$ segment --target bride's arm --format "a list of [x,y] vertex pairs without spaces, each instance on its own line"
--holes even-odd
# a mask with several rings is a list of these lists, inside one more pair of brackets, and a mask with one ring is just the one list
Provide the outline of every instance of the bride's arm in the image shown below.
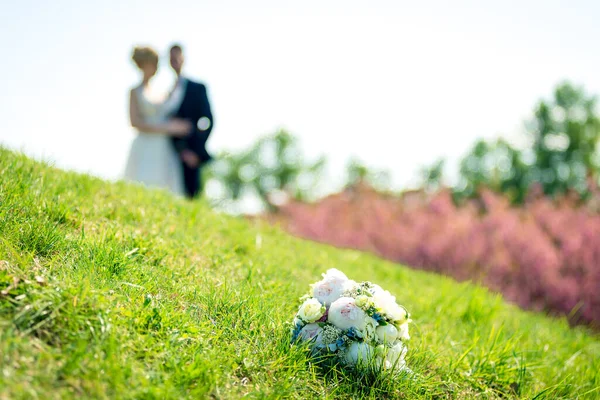
[[190,123],[187,121],[178,119],[174,119],[161,123],[153,124],[145,122],[140,113],[139,106],[135,89],[132,89],[130,93],[130,120],[131,126],[141,131],[151,133],[163,134],[167,133],[173,136],[185,136],[190,132],[191,128]]

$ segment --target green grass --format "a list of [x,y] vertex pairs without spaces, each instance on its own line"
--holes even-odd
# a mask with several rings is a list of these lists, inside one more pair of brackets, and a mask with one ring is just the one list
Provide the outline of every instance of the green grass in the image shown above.
[[[139,399],[221,398],[409,398],[600,398],[600,340],[585,328],[569,328],[565,321],[522,311],[482,288],[396,265],[356,251],[340,250],[293,238],[275,228],[215,213],[206,204],[176,199],[162,191],[151,191],[124,183],[111,184],[91,177],[63,172],[0,148],[0,372],[0,399],[134,398]],[[297,300],[326,269],[336,266],[355,280],[372,280],[390,290],[413,314],[412,339],[407,361],[415,373],[411,379],[375,379],[371,376],[319,370],[302,349],[289,347],[289,323],[297,309]]]

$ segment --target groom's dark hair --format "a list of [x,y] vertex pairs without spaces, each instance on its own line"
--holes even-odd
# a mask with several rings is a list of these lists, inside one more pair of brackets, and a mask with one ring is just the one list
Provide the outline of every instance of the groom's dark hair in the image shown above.
[[176,51],[183,52],[183,49],[182,47],[179,43],[175,43],[170,47],[170,51]]

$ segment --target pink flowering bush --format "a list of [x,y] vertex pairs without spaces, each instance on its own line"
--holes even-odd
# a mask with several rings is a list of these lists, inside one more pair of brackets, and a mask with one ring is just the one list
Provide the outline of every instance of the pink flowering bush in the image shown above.
[[271,217],[295,235],[336,246],[370,251],[386,258],[421,269],[438,272],[462,280],[473,280],[503,294],[506,298],[524,308],[567,315],[571,323],[589,323],[597,326],[600,322],[600,214],[586,206],[581,206],[569,198],[555,201],[539,196],[529,199],[523,207],[513,208],[504,197],[488,191],[481,192],[479,198],[457,207],[452,200],[451,192],[443,190],[430,197],[417,190],[399,197],[379,193],[368,187],[360,185],[341,193],[330,196],[315,204],[292,202],[285,205]]

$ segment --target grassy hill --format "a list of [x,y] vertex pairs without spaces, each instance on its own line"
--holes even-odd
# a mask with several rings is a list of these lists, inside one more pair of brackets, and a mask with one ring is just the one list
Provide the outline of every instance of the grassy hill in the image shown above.
[[[600,394],[600,339],[583,328],[570,329],[565,321],[522,311],[482,288],[399,266],[356,251],[340,250],[293,238],[273,228],[215,213],[203,202],[191,203],[164,193],[122,183],[112,184],[90,177],[61,171],[0,148],[0,399],[136,398],[153,399],[206,398],[383,398],[598,398]],[[376,380],[336,373],[323,375],[299,348],[289,348],[289,322],[297,309],[297,300],[326,269],[336,266],[355,280],[373,280],[391,291],[413,314],[412,340],[407,360],[415,374],[412,379]]]

